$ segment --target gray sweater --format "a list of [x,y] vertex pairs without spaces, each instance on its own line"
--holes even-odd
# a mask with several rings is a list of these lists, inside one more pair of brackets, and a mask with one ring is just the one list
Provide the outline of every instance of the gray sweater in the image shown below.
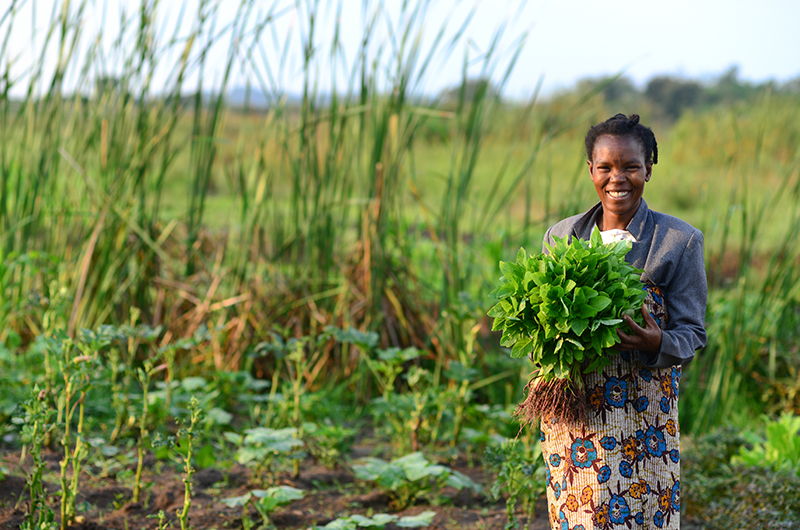
[[[706,336],[704,324],[707,300],[707,285],[703,252],[703,235],[701,231],[675,217],[650,210],[643,198],[639,207],[627,228],[636,240],[626,258],[627,263],[644,270],[642,281],[650,280],[663,289],[667,307],[668,323],[662,334],[661,346],[657,356],[641,357],[646,366],[657,368],[686,364],[693,359],[696,350],[706,345]],[[587,212],[564,219],[547,230],[544,241],[550,245],[554,244],[553,236],[588,239],[602,212],[602,203],[598,203]]]

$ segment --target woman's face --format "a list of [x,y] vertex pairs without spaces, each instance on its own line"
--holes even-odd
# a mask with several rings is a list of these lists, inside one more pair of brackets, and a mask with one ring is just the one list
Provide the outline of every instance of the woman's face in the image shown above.
[[588,161],[591,178],[602,204],[603,210],[602,231],[616,228],[625,229],[637,210],[643,193],[645,183],[650,180],[653,164],[645,162],[644,148],[636,138],[630,135],[624,136],[603,135],[597,139],[594,146],[592,160]]

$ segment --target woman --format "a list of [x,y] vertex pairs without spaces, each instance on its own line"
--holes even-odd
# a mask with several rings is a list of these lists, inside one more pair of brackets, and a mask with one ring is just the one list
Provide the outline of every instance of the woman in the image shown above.
[[632,248],[625,261],[645,271],[641,278],[649,295],[642,310],[646,327],[640,327],[628,316],[624,317],[634,334],[618,331],[621,341],[614,364],[584,378],[590,408],[585,423],[575,424],[544,418],[541,423],[542,446],[547,468],[547,491],[552,529],[566,530],[626,528],[680,528],[680,454],[677,401],[681,369],[706,342],[704,323],[707,294],[702,233],[680,219],[650,210],[642,197],[659,154],[653,132],[639,123],[639,117],[619,114],[591,128],[585,140],[590,176],[601,201],[587,212],[561,221],[546,231],[545,242],[552,245],[554,236],[588,239],[595,226],[601,230],[604,241],[631,240]]

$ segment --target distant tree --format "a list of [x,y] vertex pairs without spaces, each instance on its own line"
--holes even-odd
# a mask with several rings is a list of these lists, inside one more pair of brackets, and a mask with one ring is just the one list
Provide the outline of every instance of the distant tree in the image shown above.
[[800,75],[781,84],[779,88],[783,92],[791,94],[800,94]]
[[578,91],[584,93],[588,93],[592,91],[602,92],[605,103],[614,105],[633,106],[641,95],[631,79],[625,76],[604,76],[597,78],[589,78],[580,80],[577,85]]
[[658,76],[650,79],[645,90],[646,97],[660,113],[664,117],[673,121],[678,119],[684,110],[697,107],[703,101],[703,87],[697,81],[685,80],[668,76]]

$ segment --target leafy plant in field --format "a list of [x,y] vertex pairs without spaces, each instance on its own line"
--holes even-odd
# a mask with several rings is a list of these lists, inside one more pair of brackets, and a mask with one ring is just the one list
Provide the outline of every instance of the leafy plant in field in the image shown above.
[[327,529],[330,530],[355,530],[359,528],[371,528],[380,529],[384,528],[387,524],[391,523],[395,526],[403,528],[413,528],[426,527],[431,524],[437,512],[428,511],[412,516],[399,517],[395,515],[379,513],[368,517],[361,515],[354,515],[338,518],[330,522],[324,526],[316,526],[315,530]]
[[473,392],[470,387],[472,382],[478,377],[478,370],[465,366],[461,361],[451,361],[445,373],[448,383],[447,388],[438,391],[451,399],[437,399],[437,419],[435,431],[432,437],[434,442],[438,436],[438,432],[444,412],[452,409],[453,415],[453,428],[450,440],[451,447],[455,447],[458,443],[461,433],[465,415],[472,399]]
[[156,446],[165,445],[177,455],[183,463],[184,471],[184,501],[182,507],[177,510],[177,514],[182,530],[187,530],[191,528],[188,523],[189,510],[192,503],[192,476],[194,472],[193,463],[195,444],[198,436],[197,429],[202,417],[202,411],[198,399],[192,398],[189,404],[189,418],[188,425],[179,429],[175,436],[164,438],[160,437],[153,442]]
[[537,444],[535,450],[528,449],[516,439],[505,440],[502,444],[488,446],[484,454],[484,463],[495,475],[495,480],[489,489],[492,498],[497,500],[506,495],[507,529],[517,528],[516,508],[518,501],[522,500],[523,510],[528,516],[528,522],[533,521],[535,501],[545,492],[544,469],[541,457],[541,448]]
[[[13,419],[22,426],[21,439],[33,460],[33,466],[31,470],[26,476],[26,482],[29,490],[30,502],[23,527],[30,530],[36,528],[40,529],[55,528],[53,511],[47,506],[42,479],[45,468],[45,463],[42,457],[42,448],[47,436],[56,426],[51,420],[54,411],[49,406],[46,390],[40,390],[38,386],[34,386],[31,391],[31,396],[21,405],[24,415]],[[0,471],[0,481],[3,475]],[[23,448],[23,460],[25,451]]]
[[377,382],[383,395],[387,392],[391,393],[394,389],[390,387],[389,380],[393,381],[397,375],[394,368],[384,372],[373,363],[371,357],[373,351],[378,347],[380,338],[375,331],[364,331],[351,327],[343,329],[332,326],[326,326],[323,331],[341,344],[343,355],[349,354],[352,359],[353,355],[349,353],[350,344],[357,349],[358,354],[356,366],[360,372],[359,385],[356,389],[356,398],[361,399],[372,395],[372,389],[371,378],[367,377],[362,369],[365,365]]
[[115,422],[109,441],[113,444],[121,435],[126,427],[131,416],[130,409],[130,395],[127,390],[131,385],[131,381],[135,376],[135,371],[132,365],[137,349],[141,342],[153,343],[161,332],[161,327],[152,328],[145,325],[135,325],[141,312],[136,308],[130,308],[130,323],[119,327],[106,325],[98,327],[97,336],[111,336],[120,342],[124,342],[124,347],[111,347],[106,356],[106,363],[111,372],[108,382],[112,392],[112,403],[115,413]]
[[377,487],[391,498],[391,505],[394,510],[402,510],[412,504],[415,500],[432,492],[436,495],[440,488],[446,485],[461,490],[467,488],[477,493],[482,490],[481,486],[473,481],[467,476],[446,466],[430,463],[421,452],[415,452],[387,462],[377,458],[363,458],[362,463],[352,466],[357,479],[374,482]]
[[173,413],[178,414],[187,407],[193,397],[197,399],[204,411],[204,435],[214,434],[214,428],[229,425],[233,419],[233,415],[215,404],[224,405],[216,377],[220,374],[215,374],[211,380],[204,377],[196,376],[185,377],[178,380],[174,380],[169,384],[163,380],[155,383],[156,390],[149,392],[150,404],[160,401],[163,406],[166,402],[166,390],[168,386],[172,388],[171,409]]
[[[69,338],[62,330],[47,339],[48,348],[56,355],[64,386],[59,388],[58,409],[60,422],[63,427],[61,441],[64,453],[60,463],[61,503],[61,529],[65,530],[74,520],[76,514],[75,500],[78,494],[81,471],[81,464],[88,454],[88,446],[84,439],[84,424],[87,392],[94,386],[95,381],[94,377],[102,368],[98,359],[98,352],[110,342],[109,337],[98,337],[90,333],[83,333],[87,340],[77,340]],[[74,445],[72,437],[72,424],[76,410],[78,414]],[[71,467],[71,479],[66,471]]]
[[205,325],[201,325],[191,338],[182,338],[174,342],[169,343],[158,350],[159,355],[163,358],[166,365],[166,371],[164,384],[165,396],[165,400],[164,409],[167,413],[171,413],[173,382],[175,378],[175,363],[178,350],[190,350],[202,343],[208,341],[211,335],[208,329]]
[[142,395],[141,412],[138,423],[139,431],[139,436],[137,446],[137,455],[138,457],[134,482],[133,495],[133,502],[139,502],[145,449],[150,445],[150,439],[147,421],[149,406],[149,391],[150,385],[153,375],[166,369],[166,364],[161,364],[154,367],[151,360],[147,359],[144,362],[142,367],[136,368],[136,378],[142,390]]
[[262,519],[262,524],[261,528],[274,528],[270,519],[270,515],[280,506],[288,504],[295,500],[299,500],[303,498],[305,494],[303,490],[288,486],[278,486],[263,490],[253,490],[241,496],[222,499],[221,501],[230,507],[242,507],[242,523],[244,530],[250,530],[252,524],[247,513],[247,505],[253,505],[258,512]]
[[410,347],[405,349],[397,348],[379,349],[375,350],[376,358],[373,359],[369,353],[365,354],[363,358],[378,384],[382,396],[386,398],[391,394],[395,392],[395,384],[397,377],[401,375],[404,369],[404,364],[419,358],[422,353],[416,348]]
[[767,421],[766,428],[766,440],[752,433],[745,433],[745,438],[754,445],[751,449],[741,445],[738,454],[732,457],[731,462],[737,464],[743,464],[751,466],[766,467],[777,470],[792,471],[800,476],[800,416],[784,413],[777,421]]
[[[290,332],[276,327],[271,333],[272,341],[260,343],[256,348],[256,352],[272,352],[278,360],[282,361],[281,368],[285,369],[288,381],[286,393],[290,399],[291,414],[290,419],[291,424],[296,430],[296,437],[302,440],[304,436],[302,402],[308,388],[314,381],[321,369],[322,346],[329,340],[330,335],[327,331],[315,337],[287,338]],[[299,475],[299,458],[293,458],[293,473],[295,477]],[[277,376],[273,381],[273,385],[277,386]],[[281,372],[276,368],[276,376]]]
[[236,444],[239,448],[236,453],[237,462],[253,469],[253,473],[261,484],[267,483],[272,484],[275,478],[275,460],[292,454],[296,448],[304,445],[303,441],[297,438],[297,432],[296,428],[273,429],[261,427],[246,430],[244,436],[229,432],[225,433],[225,438],[230,442]]
[[304,430],[306,437],[306,443],[310,454],[321,464],[331,469],[337,466],[343,457],[349,450],[357,430],[329,421],[318,423],[304,423]]
[[409,391],[388,393],[386,397],[382,396],[373,400],[371,412],[377,424],[390,431],[391,439],[398,452],[403,453],[409,450],[416,451],[419,447],[421,440],[421,435],[431,432],[430,426],[435,418],[432,405],[438,398],[432,385],[432,374],[424,368],[417,366],[411,366],[405,376]]
[[582,373],[592,372],[610,364],[614,353],[608,350],[621,341],[615,330],[623,323],[622,316],[627,315],[641,322],[641,315],[637,314],[646,295],[641,283],[641,271],[626,263],[624,258],[632,246],[628,241],[604,245],[598,229],[594,229],[590,242],[574,237],[568,244],[567,238],[557,238],[549,253],[530,256],[521,248],[515,262],[501,262],[501,284],[488,295],[498,301],[487,314],[494,319],[492,330],[502,330],[501,346],[510,348],[513,357],[530,356],[537,369],[529,387],[528,399],[521,407],[521,414],[529,419],[544,415],[580,415],[579,400],[566,403],[570,395],[582,390]]

